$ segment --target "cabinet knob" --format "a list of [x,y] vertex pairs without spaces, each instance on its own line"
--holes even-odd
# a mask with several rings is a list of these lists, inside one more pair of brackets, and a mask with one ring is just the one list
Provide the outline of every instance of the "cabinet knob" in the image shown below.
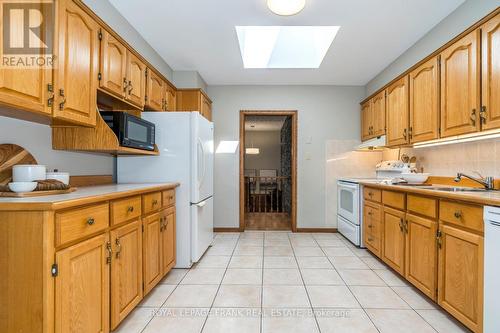
[[88,218],[86,223],[90,226],[94,224],[95,223],[95,219],[91,217],[92,218]]
[[371,198],[374,194],[373,192],[369,192],[368,194]]
[[155,198],[155,200],[153,200],[152,205],[155,206],[159,203],[158,202]]
[[370,224],[369,226],[368,224],[368,228],[372,229],[370,228],[374,227]]
[[133,206],[129,206],[127,209],[127,212],[133,212],[134,211],[134,207]]
[[454,214],[455,218],[459,219],[462,218],[462,213],[459,209],[457,212],[456,210]]
[[118,238],[116,238],[115,243],[116,244],[118,249],[117,248],[116,254],[116,258],[119,258],[120,256],[121,250],[121,246],[120,239]]

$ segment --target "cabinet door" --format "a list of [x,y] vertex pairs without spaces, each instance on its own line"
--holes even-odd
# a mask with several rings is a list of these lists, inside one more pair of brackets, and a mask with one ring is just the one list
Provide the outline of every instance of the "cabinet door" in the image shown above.
[[404,275],[405,245],[405,241],[404,222],[405,214],[404,212],[386,207],[384,207],[383,232],[382,238],[383,242],[382,253],[382,260],[402,275]]
[[447,311],[463,323],[474,332],[482,332],[483,312],[483,275],[484,237],[450,226],[444,225],[440,227],[441,233],[441,246],[439,250],[438,283],[438,303]]
[[391,146],[407,144],[409,136],[408,133],[409,113],[408,106],[409,102],[408,89],[408,75],[390,85],[387,89],[387,145]]
[[58,265],[58,275],[55,280],[55,333],[75,332],[88,333],[109,333],[109,267],[107,263],[108,251],[110,247],[107,233],[90,239],[60,251],[56,253],[56,261]]
[[142,299],[143,295],[142,284],[142,229],[140,220],[138,219],[133,222],[110,232],[110,240],[114,248],[114,255],[111,266],[111,329],[114,330],[118,325],[133,309]]
[[201,97],[201,104],[202,102],[201,108],[201,112],[204,117],[210,121],[212,121],[212,104],[203,94]]
[[405,268],[405,278],[409,281],[429,297],[436,301],[437,271],[437,251],[436,242],[437,222],[435,221],[419,217],[411,214],[407,214],[406,219],[406,246],[405,251],[406,255]]
[[362,141],[368,140],[371,136],[372,128],[372,107],[371,100],[368,101],[361,105],[361,137]]
[[414,143],[429,140],[437,139],[439,135],[439,71],[437,58],[434,57],[414,70],[409,74],[410,100],[410,127],[409,132],[410,142]]
[[382,206],[378,204],[370,203],[365,203],[364,208],[364,215],[363,226],[364,238],[365,244],[369,250],[380,258],[382,254],[382,238],[381,240],[382,232]]
[[479,85],[479,29],[472,32],[442,52],[440,56],[441,68],[441,93],[440,97],[441,103],[441,137],[453,136],[478,131],[480,127],[479,111],[479,94],[480,90]]
[[373,97],[372,102],[372,136],[377,137],[385,134],[386,122],[386,101],[385,90]]
[[176,244],[175,241],[176,225],[175,206],[170,208],[162,211],[162,229],[161,234],[162,244],[162,274],[166,275],[173,265],[175,258],[175,248]]
[[89,126],[95,126],[96,122],[98,67],[99,59],[99,41],[98,37],[99,29],[98,24],[78,6],[71,0],[58,1],[59,5],[58,12],[58,38],[56,38],[56,56],[57,67],[55,71],[55,104],[53,110],[54,118]]
[[99,81],[99,87],[104,90],[111,93],[120,98],[124,98],[127,86],[127,75],[126,71],[127,67],[127,50],[125,46],[113,36],[104,30],[101,30],[102,35],[100,53],[100,71],[101,77]]
[[500,128],[500,13],[482,26],[482,103],[481,115],[483,123],[481,128],[485,129]]
[[146,96],[146,106],[149,110],[156,111],[162,111],[164,107],[164,83],[162,79],[151,70],[149,68],[147,71]]
[[144,291],[144,296],[159,282],[162,277],[161,246],[162,241],[161,236],[161,218],[160,213],[154,213],[143,219],[144,232],[143,235],[143,269]]
[[175,88],[169,85],[170,84],[165,84],[166,87],[165,92],[165,101],[166,99],[165,107],[165,111],[176,111],[176,93]]
[[145,102],[146,86],[146,66],[142,61],[129,51],[127,53],[127,95],[126,99],[133,104],[143,110]]

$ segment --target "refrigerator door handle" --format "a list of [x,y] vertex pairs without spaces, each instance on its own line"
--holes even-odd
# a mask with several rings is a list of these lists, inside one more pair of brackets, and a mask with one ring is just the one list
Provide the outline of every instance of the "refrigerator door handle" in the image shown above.
[[200,207],[200,208],[205,206],[206,205],[206,201],[207,200],[203,201],[194,205],[198,206],[196,207]]

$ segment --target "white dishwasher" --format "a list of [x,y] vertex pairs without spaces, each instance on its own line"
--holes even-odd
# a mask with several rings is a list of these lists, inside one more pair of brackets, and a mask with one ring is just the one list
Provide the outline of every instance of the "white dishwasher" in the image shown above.
[[485,236],[484,257],[484,332],[489,333],[500,332],[500,248],[500,207],[484,207]]

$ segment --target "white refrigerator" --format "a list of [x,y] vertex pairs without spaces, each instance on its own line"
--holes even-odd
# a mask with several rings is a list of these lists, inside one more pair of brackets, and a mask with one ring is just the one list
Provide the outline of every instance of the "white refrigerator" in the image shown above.
[[213,177],[214,153],[213,124],[197,112],[142,112],[142,118],[155,124],[155,140],[160,152],[160,156],[138,157],[117,157],[117,183],[141,183],[180,182],[176,192],[176,268],[188,268],[198,261],[213,241]]

